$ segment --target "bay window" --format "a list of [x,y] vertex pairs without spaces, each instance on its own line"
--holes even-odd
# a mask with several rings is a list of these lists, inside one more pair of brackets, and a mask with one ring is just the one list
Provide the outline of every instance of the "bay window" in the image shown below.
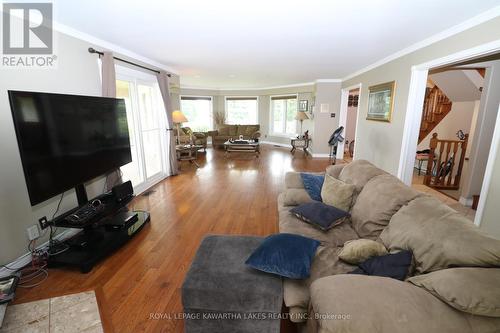
[[212,98],[203,96],[181,96],[181,110],[188,120],[188,122],[181,125],[184,127],[190,127],[192,131],[197,132],[206,132],[213,129]]
[[241,125],[258,124],[258,97],[226,97],[226,124],[239,124]]
[[292,135],[296,134],[297,130],[297,122],[295,118],[297,111],[297,95],[288,95],[286,96],[271,96],[271,133],[279,135]]

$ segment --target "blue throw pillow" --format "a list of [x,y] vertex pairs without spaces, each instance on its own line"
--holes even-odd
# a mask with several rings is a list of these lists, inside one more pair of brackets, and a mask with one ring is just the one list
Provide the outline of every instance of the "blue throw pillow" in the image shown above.
[[347,212],[333,206],[327,205],[321,202],[313,202],[300,205],[291,209],[290,212],[305,222],[309,223],[319,228],[324,231],[328,230],[333,227],[345,221],[346,216],[347,217],[351,215]]
[[404,250],[397,253],[374,257],[368,259],[359,265],[359,268],[349,273],[358,274],[388,277],[400,280],[404,280],[408,274],[412,259],[412,252],[410,251]]
[[310,267],[317,248],[321,243],[316,240],[293,234],[282,233],[268,236],[262,243],[250,256],[245,263],[252,268],[292,279],[305,279],[309,277],[310,273]]
[[316,201],[322,201],[321,194],[321,190],[323,185],[324,179],[324,175],[316,175],[308,173],[301,173],[301,177],[303,181],[304,187],[307,192],[311,198],[312,199]]

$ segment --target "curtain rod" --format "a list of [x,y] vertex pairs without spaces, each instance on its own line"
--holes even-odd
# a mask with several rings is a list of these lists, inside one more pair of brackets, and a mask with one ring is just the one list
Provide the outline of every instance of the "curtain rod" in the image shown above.
[[[117,57],[113,57],[114,59],[131,65],[147,70],[157,73],[160,73],[160,71],[141,65],[124,59]],[[89,47],[88,50],[89,53],[94,53],[99,55],[100,56],[104,55],[104,53],[100,51],[98,51],[91,47]],[[170,77],[172,75],[167,73],[167,76]]]

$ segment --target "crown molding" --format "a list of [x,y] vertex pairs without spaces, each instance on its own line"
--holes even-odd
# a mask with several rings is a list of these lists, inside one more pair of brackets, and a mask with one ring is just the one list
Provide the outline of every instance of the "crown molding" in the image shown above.
[[102,39],[96,37],[55,21],[53,23],[54,30],[64,34],[90,43],[104,48],[111,51],[119,54],[147,64],[166,71],[175,75],[179,75],[177,71],[170,67],[164,64],[141,55],[118,45]]
[[314,81],[317,83],[339,83],[343,81],[342,79],[318,79]]
[[316,81],[312,81],[310,82],[298,83],[286,85],[272,86],[267,87],[251,88],[214,88],[195,86],[180,85],[181,90],[182,89],[204,90],[221,91],[254,91],[269,90],[287,88],[299,87],[310,86],[316,84]]
[[449,28],[442,31],[436,34],[388,56],[342,78],[342,82],[348,80],[369,71],[396,59],[404,56],[442,40],[467,30],[490,20],[500,16],[500,5],[493,8]]

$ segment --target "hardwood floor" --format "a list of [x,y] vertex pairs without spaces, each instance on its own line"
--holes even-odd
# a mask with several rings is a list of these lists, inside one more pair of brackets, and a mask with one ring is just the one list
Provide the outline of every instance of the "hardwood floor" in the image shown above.
[[208,149],[206,154],[201,153],[199,159],[200,169],[184,162],[180,175],[168,178],[153,188],[154,192],[147,196],[139,196],[131,203],[130,208],[150,210],[151,222],[127,244],[114,254],[95,267],[92,272],[85,274],[66,269],[51,269],[49,277],[41,286],[28,290],[19,290],[16,303],[24,302],[95,289],[106,332],[183,332],[183,321],[179,319],[150,319],[151,313],[161,313],[173,316],[182,312],[180,288],[193,257],[203,237],[208,234],[233,234],[266,235],[278,232],[276,199],[284,184],[284,176],[287,171],[323,171],[329,163],[328,159],[312,159],[297,151],[293,157],[285,148],[262,145],[260,159],[250,155],[234,155],[226,159],[222,150]]

